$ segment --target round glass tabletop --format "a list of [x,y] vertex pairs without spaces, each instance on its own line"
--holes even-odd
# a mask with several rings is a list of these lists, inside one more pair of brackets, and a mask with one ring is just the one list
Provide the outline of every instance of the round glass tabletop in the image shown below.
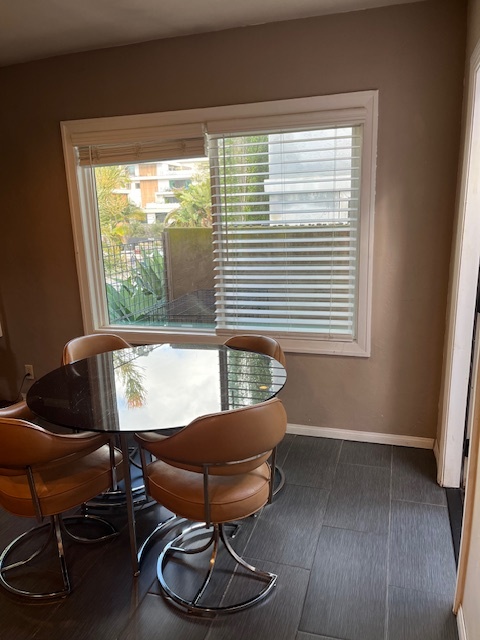
[[27,404],[36,415],[49,422],[73,429],[107,432],[135,432],[183,427],[199,416],[256,404],[274,397],[286,383],[286,372],[282,365],[266,355],[234,349],[221,345],[162,344],[140,346],[97,355],[53,370],[34,383],[27,393]]

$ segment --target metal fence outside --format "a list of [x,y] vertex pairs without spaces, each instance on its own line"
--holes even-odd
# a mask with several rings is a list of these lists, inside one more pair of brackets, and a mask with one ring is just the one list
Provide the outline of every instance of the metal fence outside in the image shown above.
[[187,327],[199,325],[213,327],[215,322],[214,301],[214,290],[193,291],[176,299],[170,299],[168,293],[165,253],[163,240],[141,240],[120,245],[103,243],[102,247],[109,318],[111,324],[146,326],[180,326]]

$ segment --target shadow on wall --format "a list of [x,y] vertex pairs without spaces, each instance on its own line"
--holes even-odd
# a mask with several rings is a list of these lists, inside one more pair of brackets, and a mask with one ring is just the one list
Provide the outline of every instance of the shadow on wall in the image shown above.
[[17,375],[12,376],[11,373],[15,366],[15,361],[10,346],[8,335],[8,327],[1,297],[0,298],[0,322],[1,326],[0,347],[0,405],[2,401],[9,402],[17,400],[18,389],[14,388],[9,381],[17,379]]

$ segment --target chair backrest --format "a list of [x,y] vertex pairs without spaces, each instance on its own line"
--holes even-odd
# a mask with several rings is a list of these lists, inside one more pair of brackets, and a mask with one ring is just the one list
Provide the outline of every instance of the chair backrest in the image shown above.
[[286,430],[287,422],[286,412],[280,399],[275,398],[260,404],[203,416],[196,419],[183,429],[170,437],[157,441],[142,441],[140,434],[138,440],[158,458],[173,464],[201,472],[205,465],[212,465],[208,471],[215,475],[233,475],[251,470],[263,463],[268,456],[261,455],[272,451],[283,438]]
[[0,417],[0,475],[4,474],[5,469],[17,470],[44,464],[55,460],[80,453],[86,454],[90,449],[95,451],[108,437],[95,434],[54,434],[39,426],[25,420]]
[[279,343],[273,338],[266,336],[250,334],[246,334],[244,335],[237,335],[230,338],[224,343],[228,347],[246,350],[267,355],[273,358],[282,364],[282,366],[286,368],[286,361],[284,353]]
[[67,364],[99,354],[130,347],[131,345],[120,336],[113,334],[92,334],[88,335],[82,336],[73,339],[65,345],[63,352],[62,364]]
[[5,407],[0,408],[0,418],[13,418],[29,420],[33,419],[33,415],[29,408],[24,400],[20,401]]

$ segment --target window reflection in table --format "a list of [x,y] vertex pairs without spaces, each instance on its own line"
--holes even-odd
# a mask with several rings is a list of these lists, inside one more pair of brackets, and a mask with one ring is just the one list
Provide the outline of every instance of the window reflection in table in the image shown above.
[[102,431],[120,431],[153,430],[185,426],[198,416],[262,402],[274,396],[283,386],[286,376],[285,371],[281,365],[267,356],[216,345],[182,345],[165,344],[142,346],[98,355],[53,371],[33,385],[27,398],[29,405],[39,415],[58,424],[80,429],[91,428]]

